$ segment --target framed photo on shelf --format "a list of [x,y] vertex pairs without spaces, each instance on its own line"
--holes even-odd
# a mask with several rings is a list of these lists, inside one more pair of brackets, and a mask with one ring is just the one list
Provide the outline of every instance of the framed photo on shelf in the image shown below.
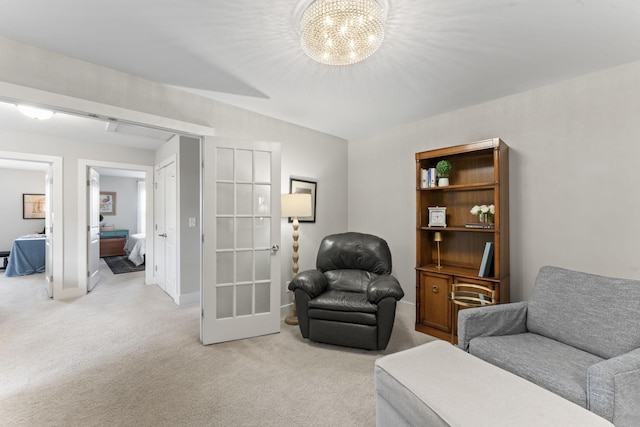
[[100,215],[116,215],[116,192],[104,192],[100,191]]
[[[290,178],[290,182],[289,191],[290,194],[297,193],[306,193],[311,195],[312,203],[312,215],[308,217],[299,217],[298,220],[300,222],[308,222],[315,223],[316,219],[316,197],[317,183],[316,181],[306,180],[295,178]],[[288,220],[289,224],[293,221],[291,217]]]
[[45,219],[45,215],[46,211],[45,206],[45,194],[23,194],[23,219]]
[[429,214],[428,223],[428,227],[446,227],[446,207],[441,207],[435,206],[437,207],[428,207]]

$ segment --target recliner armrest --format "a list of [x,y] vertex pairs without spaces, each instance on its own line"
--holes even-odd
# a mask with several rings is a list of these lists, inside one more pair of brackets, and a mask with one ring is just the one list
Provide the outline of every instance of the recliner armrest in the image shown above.
[[517,334],[526,332],[527,302],[516,302],[518,303],[501,304],[484,307],[470,308],[463,309],[458,312],[458,347],[465,351],[468,351],[469,343],[471,339],[480,336],[493,336]]
[[387,297],[393,297],[397,302],[404,297],[404,293],[397,279],[391,275],[380,275],[373,279],[369,284],[367,288],[367,298],[370,303],[377,303]]
[[328,283],[327,279],[322,272],[315,270],[307,270],[298,274],[288,285],[288,289],[295,292],[296,289],[300,289],[307,293],[312,298],[316,297],[326,290]]
[[636,426],[640,425],[640,384],[640,348],[610,359],[599,362],[589,367],[587,371],[587,401],[588,409],[612,422],[617,426]]

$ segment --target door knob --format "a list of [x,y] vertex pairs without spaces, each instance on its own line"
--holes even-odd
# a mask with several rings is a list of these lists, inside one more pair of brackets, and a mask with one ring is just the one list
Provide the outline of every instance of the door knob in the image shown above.
[[280,251],[278,250],[280,249],[279,245],[276,244],[272,246],[271,250],[274,252]]
[[158,234],[159,237],[167,237],[167,234],[165,233],[161,233],[163,234]]

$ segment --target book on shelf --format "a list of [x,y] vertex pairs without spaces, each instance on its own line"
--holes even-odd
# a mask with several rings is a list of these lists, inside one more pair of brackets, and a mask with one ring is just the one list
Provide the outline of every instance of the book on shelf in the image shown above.
[[437,186],[437,172],[435,168],[421,168],[421,188],[431,188]]
[[428,171],[428,181],[429,187],[436,187],[437,185],[437,172],[435,168],[429,168]]
[[488,277],[493,276],[494,272],[493,273],[494,255],[494,242],[486,242],[481,264],[478,274],[479,277]]
[[484,229],[493,229],[495,225],[491,223],[487,223],[475,222],[473,223],[469,223],[465,224],[466,229],[467,228]]

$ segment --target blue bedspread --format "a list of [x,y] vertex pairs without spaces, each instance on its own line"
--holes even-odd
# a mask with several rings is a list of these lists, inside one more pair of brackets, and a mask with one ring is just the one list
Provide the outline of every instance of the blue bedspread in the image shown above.
[[45,237],[33,238],[19,238],[14,241],[10,255],[5,275],[10,277],[26,275],[43,272],[45,271]]

